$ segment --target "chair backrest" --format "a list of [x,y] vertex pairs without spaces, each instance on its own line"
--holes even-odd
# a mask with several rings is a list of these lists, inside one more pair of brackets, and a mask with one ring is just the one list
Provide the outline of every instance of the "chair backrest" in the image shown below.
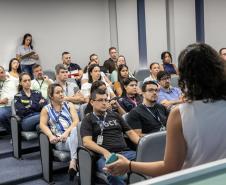
[[80,132],[81,126],[81,121],[80,121],[77,126],[77,130],[78,142],[78,146],[81,146],[82,144],[82,140]]
[[178,87],[178,82],[179,76],[177,75],[172,75],[171,78],[171,85],[174,87]]
[[143,81],[138,81],[138,86],[141,90],[143,83]]
[[137,157],[136,161],[147,162],[151,162],[156,161],[163,160],[164,156],[166,139],[166,131],[161,131],[163,132],[158,132],[150,134],[147,135],[142,138],[141,139],[138,145],[137,150]]
[[139,81],[143,81],[146,77],[150,76],[150,70],[148,69],[138,69],[140,70],[136,71],[134,75],[137,80]]
[[16,115],[16,111],[14,102],[14,98],[11,103],[11,110],[12,116],[15,116]]
[[79,111],[80,113],[80,120],[82,121],[85,116],[85,110],[87,106],[87,103],[80,105]]
[[50,79],[55,80],[56,79],[55,72],[50,70],[46,70],[43,72],[45,76],[46,74]]

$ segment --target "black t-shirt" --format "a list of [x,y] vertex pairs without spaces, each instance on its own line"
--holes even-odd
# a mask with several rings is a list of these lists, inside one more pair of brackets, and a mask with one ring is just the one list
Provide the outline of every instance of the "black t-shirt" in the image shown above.
[[[146,106],[142,104],[141,104],[129,112],[127,119],[128,123],[131,127],[133,129],[141,129],[142,131],[142,133],[146,134],[155,132],[159,131],[162,125],[166,126],[166,124],[168,116],[168,112],[165,107],[160,104],[155,104],[154,107],[148,108],[151,111],[148,111]],[[157,117],[159,117],[160,121],[158,121]],[[154,114],[155,116],[155,117],[153,116]]]
[[[125,122],[119,114],[112,112],[107,112],[107,113],[104,124],[103,135],[103,142],[101,146],[111,152],[118,152],[122,151],[129,150],[125,141],[123,134],[131,129],[127,123],[125,123]],[[93,141],[97,143],[97,136],[101,134],[101,130],[100,126],[98,122],[99,122],[98,118],[101,120],[105,119],[104,118],[104,116],[100,116],[96,117],[93,113],[89,113],[82,121],[80,133],[82,138],[85,136],[92,136]]]

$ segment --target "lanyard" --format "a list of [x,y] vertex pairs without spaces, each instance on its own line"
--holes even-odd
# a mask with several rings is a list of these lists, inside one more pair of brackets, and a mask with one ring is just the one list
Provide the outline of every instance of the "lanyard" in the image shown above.
[[134,103],[136,108],[137,104],[137,103],[135,98],[134,97],[135,100],[134,100],[131,98],[127,96],[130,101],[132,101],[133,105]]
[[68,85],[66,81],[66,96],[68,96]]
[[44,82],[44,80],[42,80],[41,85],[37,79],[36,80],[39,85],[41,91],[42,86]]
[[162,122],[159,116],[159,113],[157,109],[156,110],[156,114],[157,112],[156,116],[145,104],[143,104],[147,111],[152,114],[152,115],[155,119],[157,121],[161,124],[162,127],[165,127]]
[[53,111],[53,116],[55,120],[56,124],[56,126],[58,129],[59,130],[62,132],[64,132],[65,131],[62,125],[63,124],[61,124],[59,119],[60,119],[62,113],[63,105],[62,106],[62,107],[58,115],[56,115],[57,110],[56,112],[55,110],[52,104],[51,104]]
[[98,121],[97,122],[100,127],[101,131],[101,137],[103,135],[104,125],[106,119],[107,113],[108,112],[105,112],[104,119],[103,120],[99,120],[101,119],[95,114],[97,113],[93,112],[93,115],[96,117]]
[[1,83],[0,87],[0,91],[2,91],[3,86],[5,82],[5,80]]

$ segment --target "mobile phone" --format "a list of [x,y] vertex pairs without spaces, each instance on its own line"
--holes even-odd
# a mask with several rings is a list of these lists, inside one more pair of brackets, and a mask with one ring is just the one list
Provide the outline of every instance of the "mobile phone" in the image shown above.
[[114,100],[118,100],[120,98],[116,96],[112,98],[111,97],[110,101]]
[[111,153],[111,154],[108,158],[108,160],[107,158],[105,163],[107,164],[110,164],[118,160],[118,158],[116,154],[115,153]]

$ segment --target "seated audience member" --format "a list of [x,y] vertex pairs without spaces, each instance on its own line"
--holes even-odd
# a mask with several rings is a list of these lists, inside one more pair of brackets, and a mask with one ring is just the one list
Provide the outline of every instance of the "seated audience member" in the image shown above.
[[146,78],[145,78],[143,82],[152,81],[158,83],[157,76],[158,72],[160,71],[160,67],[159,63],[154,62],[150,64],[150,76]]
[[6,73],[8,77],[9,75],[10,81],[11,79],[14,83],[14,87],[13,85],[10,90],[12,94],[15,94],[13,95],[17,94],[18,90],[19,80],[19,76],[21,72],[20,64],[18,60],[19,59],[13,58],[12,58],[9,63],[9,69],[8,73]]
[[[64,100],[72,103],[75,104],[85,103],[87,101],[82,94],[79,89],[78,85],[76,83],[68,82],[67,83],[68,75],[68,71],[66,67],[62,64],[57,64],[55,68],[56,76],[56,83],[58,83],[63,87],[64,91]],[[76,106],[77,111],[78,110],[78,106]]]
[[[88,82],[83,84],[82,83],[81,91],[84,96],[84,97],[89,98],[90,94],[90,90],[93,82],[103,79],[101,77],[100,69],[99,65],[95,64],[93,64],[89,66],[88,71]],[[103,81],[104,82],[105,82],[107,89],[108,93],[110,94],[110,98],[114,97],[115,95],[111,87],[107,82]]]
[[101,80],[108,83],[110,86],[111,84],[111,82],[105,74],[106,73],[106,69],[104,67],[99,65],[99,64],[99,59],[97,55],[95,54],[91,54],[89,58],[90,60],[88,64],[84,69],[84,73],[82,77],[82,82],[81,80],[82,84],[84,84],[88,82],[89,75],[88,77],[88,69],[92,64],[96,64],[100,66],[99,67],[100,67],[100,70]]
[[69,175],[73,178],[77,171],[76,165],[77,153],[78,140],[77,133],[77,129],[76,127],[79,121],[78,116],[74,108],[73,104],[66,101],[64,101],[64,91],[60,84],[55,83],[50,85],[48,89],[48,95],[51,102],[43,108],[41,112],[40,125],[41,130],[48,136],[50,142],[55,145],[56,149],[66,151],[70,151],[71,159],[69,169]]
[[160,70],[163,71],[164,71],[171,75],[174,74],[178,74],[178,71],[176,65],[172,63],[172,56],[170,52],[166,51],[164,53],[163,51],[161,55],[162,63],[164,63],[160,65]]
[[121,98],[118,100],[121,107],[127,112],[129,112],[135,107],[141,103],[142,103],[142,98],[138,93],[137,80],[134,78],[128,78],[123,81],[125,90]]
[[[18,47],[16,54],[16,58],[20,61],[21,67],[22,72],[28,72],[31,77],[33,80],[32,67],[36,62],[39,58],[38,54],[35,52],[32,44],[32,35],[28,33],[26,33],[23,38],[22,44]],[[30,53],[33,52],[33,54],[29,56],[25,56],[25,55]]]
[[[136,152],[129,150],[122,133],[126,134],[133,143],[137,144],[139,140],[139,136],[133,131],[117,113],[107,111],[107,105],[108,101],[107,96],[104,90],[98,89],[96,91],[92,92],[91,97],[91,103],[93,107],[93,112],[87,115],[83,120],[81,126],[81,138],[82,136],[84,146],[93,151],[99,154],[99,158],[97,162],[97,170],[103,173],[103,168],[105,164],[106,159],[110,156],[112,152],[121,154],[130,160],[134,160],[136,156]],[[115,185],[115,184],[119,185],[124,184],[123,177],[114,177],[108,174],[108,178],[109,184]]]
[[104,66],[107,72],[107,73],[111,74],[116,68],[116,64],[118,56],[118,53],[116,48],[115,47],[111,47],[110,46],[109,51],[110,58],[104,62]]
[[221,48],[219,51],[220,56],[225,62],[226,60],[226,48]]
[[181,90],[179,88],[173,87],[170,84],[171,78],[169,74],[164,71],[160,71],[157,75],[157,78],[160,85],[160,89],[158,99],[158,103],[162,104],[163,105],[169,110],[174,107],[174,106],[178,104],[183,103],[183,99]]
[[[90,94],[93,94],[91,93],[98,89],[101,89],[105,91],[107,95],[109,101],[108,108],[109,111],[113,111],[117,112],[121,115],[125,114],[126,113],[119,104],[116,99],[116,97],[113,97],[111,98],[110,92],[107,91],[106,84],[103,82],[99,80],[94,82],[93,82],[91,87]],[[93,112],[93,108],[90,102],[92,100],[90,99],[89,103],[88,103],[86,108],[85,111],[85,115],[89,113]]]
[[31,85],[31,78],[29,74],[25,72],[24,72],[20,74],[19,79],[19,83],[18,92],[19,93],[14,96],[14,101],[16,112],[16,113],[22,120],[21,124],[22,126],[22,130],[27,131],[35,131],[36,127],[39,123],[40,119],[40,112],[43,106],[47,104],[47,101],[43,98],[41,93],[38,91],[32,90],[30,89]]
[[11,91],[11,89],[14,89],[15,85],[14,81],[10,78],[7,78],[4,68],[1,65],[0,68],[0,122],[4,127],[8,133],[9,131],[10,133],[10,126],[11,108],[11,101],[13,100],[14,96],[17,92]]
[[49,79],[48,76],[43,74],[42,67],[38,64],[36,64],[32,67],[34,79],[31,82],[31,89],[34,90],[41,92],[43,97],[46,99],[48,98],[47,91],[49,85],[53,83],[53,80]]
[[[183,92],[188,100],[185,104],[181,104],[171,111],[167,123],[166,146],[164,160],[156,162],[132,162],[120,155],[118,161],[107,166],[107,170],[113,175],[120,175],[128,171],[129,169],[134,172],[154,177],[157,176],[207,163],[217,160],[222,159],[226,157],[226,141],[225,132],[226,126],[225,122],[226,118],[226,103],[225,99],[226,95],[226,75],[224,65],[217,52],[206,44],[199,43],[190,45],[179,54],[179,83]],[[201,67],[203,66],[207,67],[204,69]]]
[[[124,56],[123,55],[119,55],[119,57],[117,59],[116,65],[116,69],[111,73],[110,78],[110,79],[113,84],[117,81],[119,81],[118,78],[118,73],[119,69],[118,71],[120,65],[126,65],[126,60]],[[133,74],[127,69],[128,71],[128,75],[129,77],[133,77],[134,78]]]
[[62,58],[63,64],[67,67],[68,71],[68,78],[72,78],[75,79],[76,82],[80,89],[81,85],[81,81],[83,73],[83,71],[79,65],[71,62],[71,55],[70,53],[65,51],[65,52],[62,53]]
[[140,104],[129,112],[127,120],[128,120],[128,123],[131,127],[139,136],[144,136],[142,135],[147,134],[159,131],[165,130],[166,123],[168,115],[168,111],[166,109],[163,105],[157,103],[158,91],[158,86],[155,82],[151,81],[148,81],[143,84],[142,88],[143,102],[144,103]]
[[89,58],[90,62],[94,64],[98,64],[100,67],[101,72],[106,73],[107,73],[106,69],[102,66],[100,66],[100,63],[99,58],[97,54],[94,53],[90,55]]
[[128,70],[128,66],[127,66],[123,64],[119,66],[118,69],[118,73],[117,71],[118,77],[118,81],[115,81],[114,86],[114,88],[116,95],[121,97],[123,93],[124,90],[125,92],[123,81],[128,78],[130,77],[129,74]]

